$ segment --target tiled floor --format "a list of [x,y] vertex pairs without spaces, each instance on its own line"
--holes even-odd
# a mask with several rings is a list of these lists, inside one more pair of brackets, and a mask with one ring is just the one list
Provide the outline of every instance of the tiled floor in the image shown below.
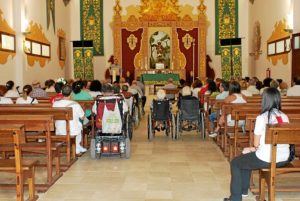
[[[173,141],[161,133],[158,133],[151,143],[147,139],[147,122],[145,116],[139,127],[135,130],[132,142],[132,154],[130,159],[121,159],[117,157],[102,158],[99,160],[91,160],[88,152],[84,155],[45,193],[39,195],[41,201],[147,201],[222,201],[224,197],[229,196],[229,183],[230,179],[229,164],[214,142],[210,140],[203,140],[193,132],[185,133],[181,139],[177,141]],[[300,194],[294,193],[286,193],[277,195],[277,201],[292,201],[300,200]],[[6,191],[2,190],[0,193],[0,201],[6,201],[14,200],[15,191]],[[250,196],[243,201],[255,201],[254,196]]]

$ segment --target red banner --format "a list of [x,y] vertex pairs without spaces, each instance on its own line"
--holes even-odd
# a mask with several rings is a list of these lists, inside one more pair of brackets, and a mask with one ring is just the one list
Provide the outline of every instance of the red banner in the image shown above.
[[134,74],[134,59],[136,54],[140,51],[141,42],[143,30],[142,28],[135,31],[129,31],[125,29],[122,29],[122,76],[123,77],[125,78],[128,71],[130,72],[130,80],[133,80],[135,75]]
[[[198,42],[199,44],[198,37],[198,28],[195,28],[189,31],[184,30],[180,28],[177,28],[177,32],[179,41],[179,47],[181,52],[185,55],[186,59],[186,64],[185,68],[186,72],[186,79],[187,81],[191,80],[190,72],[193,71],[193,58],[194,60],[194,69],[195,77],[198,77],[198,62],[199,64],[198,57]],[[183,38],[187,35],[185,34],[189,34],[194,40],[195,38],[195,44],[194,51],[193,50],[193,44],[191,44],[190,48],[187,49],[184,45]],[[194,56],[193,53],[193,51],[194,52]]]

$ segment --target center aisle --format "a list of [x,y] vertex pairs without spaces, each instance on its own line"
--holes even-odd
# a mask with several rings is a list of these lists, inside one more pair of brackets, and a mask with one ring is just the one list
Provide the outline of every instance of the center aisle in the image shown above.
[[131,149],[132,153],[130,159],[121,159],[118,157],[106,157],[99,160],[91,160],[88,152],[84,155],[64,174],[62,178],[44,194],[40,194],[40,201],[82,201],[86,200],[93,201],[191,201],[218,201],[229,195],[229,187],[230,175],[229,164],[214,142],[209,140],[203,140],[193,132],[183,134],[183,138],[177,141],[173,141],[162,133],[158,133],[151,143],[147,139],[147,113],[143,118],[139,126],[134,132]]

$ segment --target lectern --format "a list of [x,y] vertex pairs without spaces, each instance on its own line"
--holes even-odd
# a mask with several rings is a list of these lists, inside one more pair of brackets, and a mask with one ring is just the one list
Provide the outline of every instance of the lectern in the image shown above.
[[75,79],[92,80],[94,79],[93,59],[93,49],[94,49],[92,40],[84,40],[82,41],[72,41],[73,45],[73,51],[74,71],[74,77]]

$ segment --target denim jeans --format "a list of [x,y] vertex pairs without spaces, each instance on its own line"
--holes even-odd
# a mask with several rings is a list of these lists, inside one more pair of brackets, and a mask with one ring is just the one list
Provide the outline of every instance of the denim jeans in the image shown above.
[[212,126],[213,131],[215,127],[214,122],[216,119],[217,121],[217,112],[213,112],[209,115],[209,119]]
[[[230,197],[232,201],[242,201],[242,194],[248,194],[248,190],[250,186],[250,179],[252,170],[254,170],[266,168],[270,167],[270,163],[261,160],[256,156],[255,152],[250,152],[252,153],[244,154],[238,156],[231,161],[231,182],[230,187],[231,195]],[[275,165],[278,167],[282,167],[289,163],[288,161],[283,161],[285,162],[280,162]]]

